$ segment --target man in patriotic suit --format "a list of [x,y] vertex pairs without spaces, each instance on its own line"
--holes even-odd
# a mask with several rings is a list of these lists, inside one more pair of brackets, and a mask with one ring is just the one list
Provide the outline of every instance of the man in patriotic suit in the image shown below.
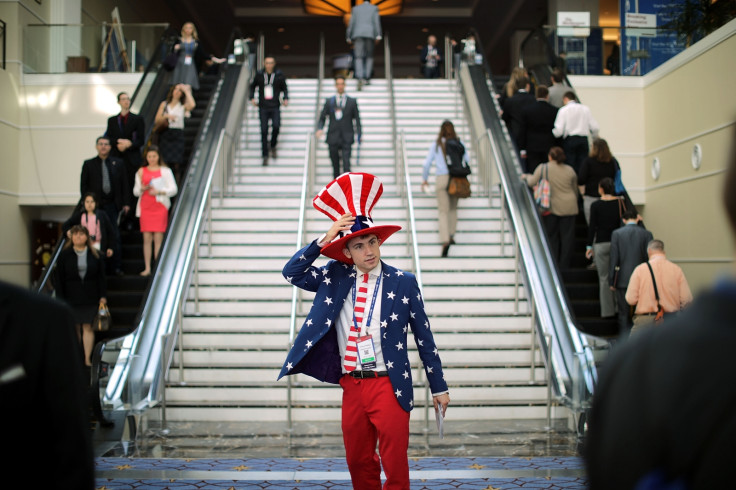
[[[326,186],[313,200],[313,206],[334,220],[328,232],[296,253],[283,269],[284,278],[293,285],[316,293],[312,307],[289,353],[279,376],[303,373],[325,382],[339,384],[343,387],[342,426],[347,461],[354,489],[381,489],[381,465],[386,475],[385,489],[409,489],[408,449],[409,435],[409,413],[413,407],[412,373],[408,355],[407,332],[412,331],[429,382],[435,408],[444,414],[450,400],[440,361],[416,279],[413,275],[390,266],[380,260],[380,245],[401,227],[391,225],[375,226],[370,216],[373,207],[382,194],[382,184],[375,176],[364,173],[345,173]],[[321,268],[311,265],[321,254],[334,259]]]

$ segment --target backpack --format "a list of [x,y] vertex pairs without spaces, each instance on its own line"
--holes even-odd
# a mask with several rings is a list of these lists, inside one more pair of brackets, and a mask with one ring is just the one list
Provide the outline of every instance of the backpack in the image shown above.
[[465,149],[462,143],[456,139],[447,139],[445,143],[446,151],[446,160],[450,176],[455,177],[463,177],[470,174],[471,170],[467,163],[462,159],[465,153]]

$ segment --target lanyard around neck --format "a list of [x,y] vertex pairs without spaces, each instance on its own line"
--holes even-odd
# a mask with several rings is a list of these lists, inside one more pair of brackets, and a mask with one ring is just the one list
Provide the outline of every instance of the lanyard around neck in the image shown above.
[[[371,304],[367,317],[364,317],[363,325],[365,326],[366,330],[370,325],[373,312],[377,298],[378,292],[381,281],[382,273],[379,273],[376,283],[372,299]],[[357,290],[357,282],[358,280],[356,276],[356,283],[352,289],[353,313],[353,327],[357,330],[359,329],[357,319],[355,315],[355,309]],[[361,326],[360,331],[362,337],[363,333],[363,329]]]

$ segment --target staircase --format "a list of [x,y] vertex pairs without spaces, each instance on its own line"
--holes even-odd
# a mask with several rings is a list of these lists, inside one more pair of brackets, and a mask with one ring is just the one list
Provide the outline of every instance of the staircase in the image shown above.
[[[235,166],[234,196],[213,200],[212,254],[207,245],[210,236],[205,231],[200,248],[198,293],[193,283],[185,311],[182,337],[183,349],[175,353],[166,390],[167,421],[284,423],[287,419],[287,382],[275,380],[287,353],[292,290],[281,276],[281,268],[296,250],[299,202],[307,132],[313,128],[316,86],[315,80],[289,80],[290,106],[282,110],[278,154],[266,168],[261,165],[258,110],[250,107]],[[514,256],[507,232],[505,249],[501,249],[499,199],[494,196],[492,209],[488,209],[488,197],[473,197],[461,203],[458,233],[449,258],[440,258],[435,196],[420,194],[421,165],[443,119],[452,118],[459,131],[468,131],[456,109],[457,100],[449,81],[396,81],[398,125],[405,131],[411,166],[426,306],[441,354],[452,398],[451,415],[454,420],[541,419],[547,414],[545,374],[539,353],[531,350],[531,320],[523,290],[519,291],[517,314],[514,296]],[[393,266],[411,271],[413,265],[407,251],[406,212],[396,189],[387,81],[377,79],[357,93],[354,79],[349,81],[346,92],[358,99],[364,138],[358,161],[354,145],[352,170],[375,173],[384,184],[384,194],[372,217],[378,223],[396,223],[405,227],[381,247],[382,257]],[[294,421],[340,421],[341,388],[297,374],[292,395]],[[325,142],[318,142],[315,187],[308,192],[309,201],[333,176]],[[316,238],[328,229],[330,221],[309,205],[305,224],[308,238]],[[413,421],[424,419],[424,389],[416,386]],[[304,292],[296,320],[300,327],[314,294]],[[333,81],[325,80],[322,87],[322,99],[334,93]],[[419,359],[411,341],[414,369]]]

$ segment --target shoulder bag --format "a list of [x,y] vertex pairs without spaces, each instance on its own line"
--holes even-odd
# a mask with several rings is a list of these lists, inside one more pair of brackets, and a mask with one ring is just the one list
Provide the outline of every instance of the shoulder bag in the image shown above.
[[539,182],[534,187],[534,198],[540,212],[545,213],[549,212],[550,208],[550,184],[548,180],[548,164],[544,164]]
[[660,303],[659,297],[658,290],[653,270],[650,263],[646,262],[651,274],[654,290],[655,296],[657,303],[657,312],[654,319],[654,324],[661,324],[663,320],[664,316],[664,311],[662,306]]

